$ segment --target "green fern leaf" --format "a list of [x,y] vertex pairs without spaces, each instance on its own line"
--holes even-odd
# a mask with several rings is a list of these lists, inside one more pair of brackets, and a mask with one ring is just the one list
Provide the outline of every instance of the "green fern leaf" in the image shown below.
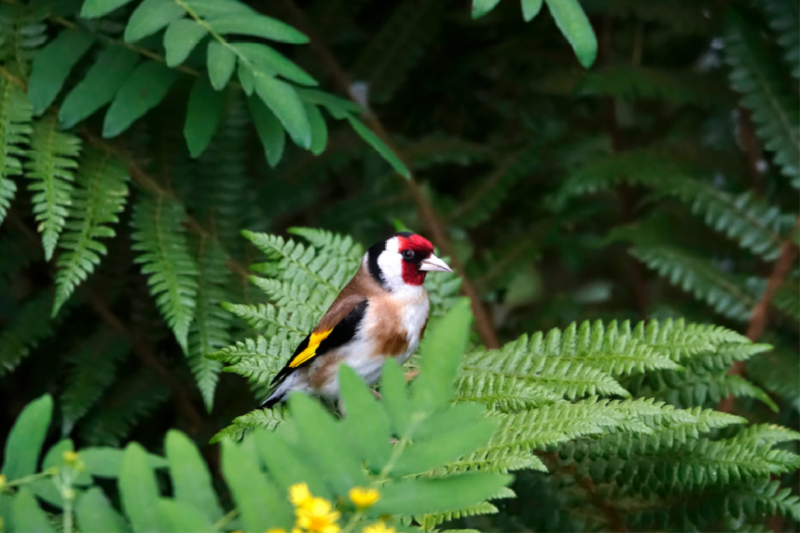
[[448,217],[448,222],[465,227],[474,227],[485,221],[500,207],[514,185],[520,180],[530,175],[541,164],[538,152],[534,147],[527,147],[505,157],[491,174],[481,181],[478,188],[470,192],[468,199],[453,210]]
[[283,409],[258,409],[234,419],[232,424],[219,432],[210,440],[211,444],[219,442],[225,439],[241,440],[246,433],[258,428],[273,430],[285,420]]
[[562,395],[557,393],[547,386],[534,383],[501,375],[461,372],[454,385],[454,402],[477,402],[486,404],[502,412],[509,412],[534,408],[562,399]]
[[28,187],[33,193],[33,210],[39,223],[39,230],[42,234],[46,261],[51,259],[60,235],[65,225],[68,209],[71,204],[74,178],[73,171],[78,166],[75,158],[79,155],[81,143],[79,138],[71,134],[58,131],[58,124],[55,116],[49,115],[34,123],[30,141],[31,149],[28,153],[29,161],[26,165],[26,177],[34,181]]
[[31,125],[33,110],[24,93],[14,84],[9,80],[3,77],[0,82],[0,224],[2,224],[16,192],[16,184],[10,178],[21,173],[22,167],[19,157],[25,153],[20,145],[27,144],[32,129]]
[[707,261],[675,247],[663,246],[656,247],[644,246],[637,246],[630,250],[631,254],[664,277],[668,278],[671,283],[680,287],[706,303],[723,316],[739,321],[747,321],[757,301],[746,289],[743,281],[723,272]]
[[107,248],[98,239],[116,236],[115,230],[111,226],[119,221],[119,213],[123,211],[128,195],[128,173],[124,165],[109,153],[103,153],[88,147],[84,152],[79,162],[79,171],[77,177],[77,186],[73,192],[72,204],[59,245],[63,251],[58,261],[59,270],[56,279],[56,294],[52,313],[54,317],[79,284],[92,273],[101,260],[101,256],[107,254]]
[[570,399],[597,393],[627,396],[627,392],[611,376],[637,371],[673,368],[680,368],[670,358],[634,338],[628,322],[619,327],[615,321],[604,327],[601,322],[585,322],[579,326],[573,324],[563,332],[554,328],[545,336],[538,332],[529,339],[525,336],[514,342],[506,344],[500,351],[480,351],[466,356],[461,371],[461,379],[472,376],[471,391],[484,390],[497,394],[496,388],[490,381],[492,375],[507,376],[507,386],[523,387],[515,382],[519,380],[545,387],[558,394]]
[[229,281],[230,273],[226,267],[227,256],[215,239],[200,239],[195,248],[199,270],[197,298],[194,319],[189,334],[189,363],[201,393],[207,410],[211,411],[219,373],[222,367],[220,362],[206,358],[204,355],[219,350],[230,343],[231,315],[219,306],[227,297],[225,288]]
[[778,346],[773,352],[758,355],[747,363],[747,375],[756,383],[768,391],[780,396],[797,410],[800,411],[800,382],[796,378],[800,373],[800,359],[796,350]]
[[12,371],[31,351],[41,340],[53,334],[55,323],[51,320],[47,311],[52,303],[52,291],[43,291],[20,305],[14,312],[5,329],[0,334],[0,376]]
[[188,334],[196,306],[198,269],[190,254],[182,222],[185,218],[184,208],[179,202],[171,198],[160,195],[154,198],[142,196],[134,208],[132,220],[134,245],[133,250],[139,252],[134,262],[142,264],[142,273],[147,275],[151,293],[156,299],[158,306],[184,352],[188,353]]
[[71,367],[71,375],[66,386],[61,395],[60,403],[62,414],[62,435],[68,435],[77,421],[81,419],[113,382],[118,364],[127,356],[130,348],[126,342],[106,332],[101,330],[81,344],[67,359]]
[[[766,345],[755,345],[746,337],[736,332],[720,326],[701,324],[686,323],[683,319],[675,320],[670,319],[665,321],[652,320],[648,322],[639,322],[630,334],[639,342],[645,343],[660,352],[668,356],[677,363],[682,363],[688,358],[702,354],[716,354],[719,350],[738,354],[741,348],[749,352],[751,346],[758,347],[750,355],[766,350]],[[745,360],[747,356],[729,360]]]
[[274,336],[278,330],[283,328],[302,339],[316,324],[315,319],[318,315],[314,312],[307,313],[295,312],[299,309],[288,306],[277,307],[271,304],[250,304],[252,305],[223,303],[222,307],[226,310],[245,320],[251,328],[259,332],[266,337]]
[[800,10],[795,2],[788,2],[781,0],[759,0],[758,4],[767,15],[770,25],[777,34],[777,41],[785,50],[784,58],[791,69],[791,73],[795,78],[800,79]]
[[288,334],[286,330],[278,332],[267,340],[265,337],[260,336],[255,339],[247,339],[207,355],[208,358],[228,364],[224,371],[237,373],[247,378],[257,385],[267,385],[283,366],[301,340],[298,336]]
[[437,526],[446,521],[467,517],[489,514],[494,514],[498,513],[497,507],[488,502],[481,502],[481,503],[456,511],[452,511],[434,514],[425,515],[417,518],[424,531],[430,531]]
[[786,235],[793,226],[795,217],[791,215],[781,213],[779,209],[755,197],[751,191],[738,195],[732,195],[716,189],[710,185],[696,180],[686,179],[676,181],[673,185],[664,182],[660,189],[666,193],[676,194],[681,200],[690,205],[693,213],[702,217],[708,226],[732,239],[737,241],[741,247],[747,249],[769,261],[775,260],[779,254]]
[[757,35],[740,16],[731,16],[726,25],[726,39],[725,54],[726,60],[731,67],[730,81],[732,88],[743,95],[742,105],[751,110],[757,133],[764,143],[765,148],[775,153],[774,161],[781,169],[783,174],[791,179],[794,188],[800,188],[800,113],[800,106],[792,96],[790,90],[782,85],[779,70],[772,59],[762,48]]
[[706,105],[718,103],[719,91],[713,91],[708,88],[709,80],[694,74],[654,68],[648,68],[625,65],[614,65],[586,72],[574,88],[574,93],[580,96],[611,96],[628,101],[647,100],[659,100],[677,105],[694,104]]
[[773,424],[761,424],[759,425],[752,425],[745,428],[735,436],[736,440],[753,442],[756,445],[772,445],[792,441],[800,440],[800,432],[796,431]]
[[145,368],[130,376],[119,381],[107,394],[103,395],[97,405],[103,407],[93,409],[78,425],[80,438],[92,445],[98,445],[119,447],[121,442],[126,438],[138,422],[168,400],[170,391],[150,370]]
[[675,196],[690,207],[693,213],[703,218],[707,225],[767,260],[774,260],[779,255],[781,246],[794,222],[795,216],[781,213],[779,209],[755,197],[750,191],[736,196],[720,190],[698,178],[700,171],[681,163],[677,157],[657,150],[644,149],[603,156],[592,161],[570,174],[560,190],[547,201],[554,208],[562,208],[569,198],[610,188],[623,183],[648,186],[665,195]]

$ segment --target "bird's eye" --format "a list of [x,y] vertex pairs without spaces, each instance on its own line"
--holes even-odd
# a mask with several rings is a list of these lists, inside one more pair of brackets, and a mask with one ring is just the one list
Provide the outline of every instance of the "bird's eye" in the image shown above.
[[414,256],[414,252],[411,250],[403,250],[402,253],[403,258],[407,260],[411,260]]

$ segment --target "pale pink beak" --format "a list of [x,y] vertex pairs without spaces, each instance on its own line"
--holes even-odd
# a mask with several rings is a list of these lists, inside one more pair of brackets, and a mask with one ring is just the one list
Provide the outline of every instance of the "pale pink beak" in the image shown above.
[[442,260],[433,254],[431,254],[428,258],[422,261],[419,270],[424,271],[453,272],[451,268]]

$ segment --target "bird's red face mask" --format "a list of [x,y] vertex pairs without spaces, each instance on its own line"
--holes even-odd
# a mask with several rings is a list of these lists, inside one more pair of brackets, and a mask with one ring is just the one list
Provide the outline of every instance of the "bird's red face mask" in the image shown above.
[[398,240],[399,245],[398,250],[402,258],[402,279],[407,285],[418,286],[423,284],[427,271],[433,271],[452,272],[449,266],[433,254],[433,245],[425,238],[415,234],[407,236],[399,235]]

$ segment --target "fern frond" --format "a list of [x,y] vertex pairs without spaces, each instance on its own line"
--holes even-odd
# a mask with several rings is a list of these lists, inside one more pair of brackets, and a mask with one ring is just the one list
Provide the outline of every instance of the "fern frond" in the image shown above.
[[531,174],[541,163],[538,150],[533,147],[528,147],[508,155],[498,163],[497,167],[491,174],[481,181],[479,186],[474,190],[469,191],[467,200],[453,209],[448,217],[448,222],[465,227],[474,227],[487,220],[501,205],[508,195],[510,190],[518,181]]
[[[574,399],[593,394],[614,395],[626,397],[630,395],[628,391],[609,375],[601,371],[567,359],[545,357],[531,358],[530,364],[526,364],[524,371],[519,373],[499,369],[495,370],[487,366],[482,362],[466,361],[459,372],[459,379],[472,373],[477,381],[489,381],[492,374],[507,377],[506,384],[512,388],[516,386],[515,382],[519,380],[545,387],[564,398]],[[491,390],[490,384],[476,383],[472,391],[487,391]]]
[[54,115],[48,115],[34,123],[30,141],[31,148],[27,153],[29,160],[26,164],[26,177],[34,181],[28,187],[33,193],[33,210],[42,236],[46,261],[51,259],[68,214],[68,208],[72,203],[72,195],[74,178],[73,171],[78,166],[75,158],[80,154],[81,140],[72,134],[59,131],[57,120]]
[[429,0],[422,1],[407,0],[394,9],[392,14],[379,31],[363,49],[352,68],[354,79],[368,82],[370,91],[370,101],[383,102],[389,100],[421,56],[424,49],[433,39],[438,31],[442,16],[442,6],[437,2]]
[[258,409],[234,419],[232,424],[217,433],[210,441],[211,444],[219,442],[225,439],[231,439],[237,441],[242,439],[246,433],[255,429],[261,428],[273,430],[285,420],[283,409]]
[[19,158],[26,152],[20,145],[24,145],[28,143],[32,128],[31,123],[33,115],[33,109],[26,96],[21,89],[5,77],[0,77],[0,225],[3,221],[17,190],[15,182],[11,180],[11,176],[20,174],[22,170],[22,165]]
[[[461,380],[472,374],[470,391],[486,390],[496,395],[498,391],[490,381],[492,375],[508,377],[504,384],[520,388],[516,381],[521,380],[548,388],[552,391],[570,399],[597,393],[627,396],[627,392],[611,377],[637,371],[674,368],[679,368],[677,364],[657,350],[635,339],[629,323],[618,325],[615,321],[606,326],[599,322],[584,322],[579,326],[572,324],[563,333],[556,328],[545,335],[537,332],[529,339],[526,335],[496,351],[479,351],[466,356],[462,365]],[[704,341],[703,348],[708,346]]]
[[194,247],[198,265],[197,296],[194,317],[189,333],[189,363],[202,396],[207,410],[212,411],[214,392],[222,366],[220,362],[206,358],[204,355],[218,350],[230,343],[230,331],[232,316],[221,307],[221,303],[227,298],[226,288],[230,278],[230,272],[226,266],[228,257],[222,249],[217,240],[212,238],[200,238]]
[[725,59],[731,67],[730,82],[733,89],[743,95],[741,103],[751,111],[757,134],[762,140],[766,149],[775,153],[774,160],[784,175],[791,179],[795,189],[800,187],[800,106],[787,87],[783,86],[779,70],[770,56],[762,47],[757,35],[740,16],[731,16],[726,25]]
[[691,293],[698,299],[704,301],[717,312],[728,318],[739,321],[747,321],[757,301],[744,287],[744,283],[730,275],[722,272],[711,263],[675,247],[667,246],[637,246],[630,250],[631,254],[664,277],[687,292]]
[[781,213],[779,209],[755,197],[751,190],[739,195],[732,195],[718,190],[706,183],[692,179],[677,179],[670,183],[662,184],[660,188],[663,192],[675,194],[691,208],[693,213],[702,217],[708,226],[717,231],[738,242],[740,246],[769,261],[776,259],[780,253],[781,246],[786,239],[785,236],[794,224],[794,216]]
[[782,450],[770,450],[768,445],[756,447],[749,443],[743,443],[733,440],[712,441],[706,438],[689,438],[682,442],[676,441],[667,429],[665,433],[650,436],[629,434],[620,435],[614,443],[615,450],[609,446],[606,456],[591,460],[586,456],[579,468],[584,472],[591,471],[596,482],[613,483],[625,491],[640,493],[654,492],[660,494],[698,492],[708,486],[741,485],[767,477],[772,473],[791,471],[800,463],[798,456]]
[[301,338],[307,334],[315,325],[316,313],[306,313],[288,310],[287,306],[277,307],[271,304],[251,304],[253,305],[223,303],[222,307],[226,310],[245,320],[250,327],[266,337],[272,336],[282,327]]
[[672,421],[696,420],[691,413],[675,410],[670,406],[651,400],[631,400],[619,401],[599,400],[595,397],[573,403],[564,401],[557,402],[528,411],[510,414],[488,413],[500,421],[500,426],[488,444],[471,455],[435,471],[436,474],[478,469],[485,470],[512,470],[518,468],[532,468],[546,471],[544,464],[530,452],[539,450],[586,435],[596,435],[614,430],[653,433],[647,422],[657,418],[662,424]]
[[547,204],[554,209],[562,209],[570,198],[584,195],[611,188],[622,183],[637,185],[655,186],[660,181],[669,181],[676,175],[682,174],[683,170],[674,157],[660,150],[641,149],[616,153],[595,158],[570,173],[553,196],[547,199]]
[[10,321],[6,324],[6,328],[0,333],[0,376],[14,370],[21,361],[30,354],[31,350],[37,345],[39,341],[53,334],[54,323],[50,319],[49,310],[52,300],[52,291],[43,291],[21,304],[15,311]]
[[55,316],[77,286],[92,273],[101,260],[101,256],[107,254],[107,247],[98,239],[116,236],[115,230],[110,225],[118,223],[119,215],[123,210],[128,196],[128,173],[124,165],[108,152],[100,152],[90,147],[83,152],[79,162],[79,169],[77,177],[77,187],[73,190],[72,204],[63,234],[59,242],[60,248],[64,250],[58,261],[59,270],[56,277],[56,293],[52,314]]
[[303,315],[313,315],[313,319],[319,320],[335,296],[330,292],[316,287],[312,288],[306,284],[299,284],[291,282],[285,282],[275,279],[250,276],[250,280],[266,294],[274,304],[289,311]]
[[240,229],[245,226],[244,218],[249,198],[248,189],[250,180],[247,171],[247,136],[251,121],[240,93],[229,91],[223,117],[211,143],[196,162],[188,166],[186,179],[187,197],[187,208],[198,218],[205,221],[204,226],[209,227],[230,254],[237,257],[241,250],[243,242],[240,237]]
[[686,323],[684,319],[675,320],[669,319],[664,321],[653,320],[638,323],[632,331],[633,338],[650,346],[671,358],[675,363],[680,363],[691,357],[701,354],[716,353],[721,350],[738,354],[741,348],[748,352],[752,346],[756,346],[758,351],[766,350],[765,345],[754,345],[747,337],[729,329],[720,326],[703,324]]
[[[262,251],[272,261],[267,270],[280,272],[281,279],[285,282],[312,287],[316,290],[325,291],[334,297],[353,273],[338,261],[342,256],[334,257],[328,254],[317,254],[313,246],[307,246],[292,240],[286,240],[281,237],[267,234],[245,231],[241,233]],[[254,265],[254,270],[259,270],[259,265]]]
[[297,235],[305,239],[321,253],[333,254],[348,260],[348,265],[354,269],[358,267],[363,257],[364,253],[363,246],[355,241],[349,235],[343,235],[316,228],[294,227],[287,229],[290,234]]
[[800,432],[795,431],[775,424],[762,424],[758,425],[752,425],[742,429],[733,439],[745,442],[746,441],[751,442],[755,445],[772,445],[792,441],[800,440]]
[[557,393],[547,386],[534,383],[521,379],[517,379],[503,375],[487,374],[480,372],[460,372],[454,386],[454,402],[476,402],[483,403],[502,412],[508,412],[529,409],[549,404],[562,399],[562,395]]
[[489,514],[494,514],[498,513],[497,507],[488,502],[481,502],[481,503],[456,511],[452,511],[434,514],[430,514],[418,517],[418,521],[422,527],[424,531],[430,531],[438,525],[446,521],[467,517]]
[[123,379],[105,395],[101,399],[98,405],[102,405],[102,409],[93,409],[79,424],[79,434],[84,441],[94,445],[101,445],[119,447],[120,443],[143,417],[152,412],[169,399],[169,390],[149,369],[143,368],[133,375]]
[[665,371],[648,374],[645,379],[642,386],[631,385],[630,390],[634,395],[648,396],[664,400],[678,407],[707,406],[715,405],[724,398],[730,395],[737,397],[749,397],[759,399],[772,409],[777,411],[777,406],[763,390],[740,376],[727,374],[725,369],[710,372],[704,369],[699,365],[688,366],[686,372]]
[[570,174],[560,189],[549,201],[552,206],[561,208],[569,198],[602,190],[624,183],[648,186],[662,194],[676,197],[684,203],[711,228],[738,242],[743,247],[768,260],[774,260],[779,255],[781,246],[794,222],[795,216],[782,213],[779,209],[757,198],[750,192],[735,195],[719,190],[709,183],[697,178],[698,171],[683,164],[674,156],[658,150],[644,149],[603,156],[592,161]]
[[293,352],[301,339],[289,335],[283,330],[278,332],[267,340],[264,336],[260,336],[255,339],[247,339],[207,355],[208,358],[228,364],[223,371],[241,374],[255,384],[265,385],[269,383],[277,372],[282,368],[284,363]]
[[772,301],[773,306],[789,315],[800,323],[800,284],[793,279],[786,279],[777,289]]
[[786,2],[782,0],[759,0],[758,4],[767,15],[770,25],[777,35],[777,42],[784,48],[786,64],[790,66],[792,75],[800,80],[800,10],[795,2]]
[[780,396],[796,409],[800,411],[800,382],[797,378],[800,373],[800,358],[797,351],[778,346],[773,352],[758,355],[747,363],[747,375],[756,383],[768,391]]
[[188,353],[188,334],[196,305],[198,268],[190,254],[184,228],[182,223],[185,217],[184,207],[177,200],[158,194],[155,198],[142,196],[134,208],[132,220],[134,244],[131,248],[139,253],[134,262],[142,264],[142,273],[148,276],[148,284],[162,314],[173,331],[184,353]]
[[586,72],[574,88],[574,94],[581,96],[611,96],[629,101],[646,100],[660,100],[678,105],[693,104],[706,105],[718,101],[718,92],[708,90],[708,80],[691,73],[679,72],[662,69],[620,65],[614,65]]
[[126,356],[129,352],[130,347],[124,340],[117,338],[105,331],[101,330],[79,345],[78,349],[66,358],[71,367],[70,377],[61,395],[60,403],[62,415],[62,435],[68,435],[77,421],[83,417],[114,380],[117,366]]

